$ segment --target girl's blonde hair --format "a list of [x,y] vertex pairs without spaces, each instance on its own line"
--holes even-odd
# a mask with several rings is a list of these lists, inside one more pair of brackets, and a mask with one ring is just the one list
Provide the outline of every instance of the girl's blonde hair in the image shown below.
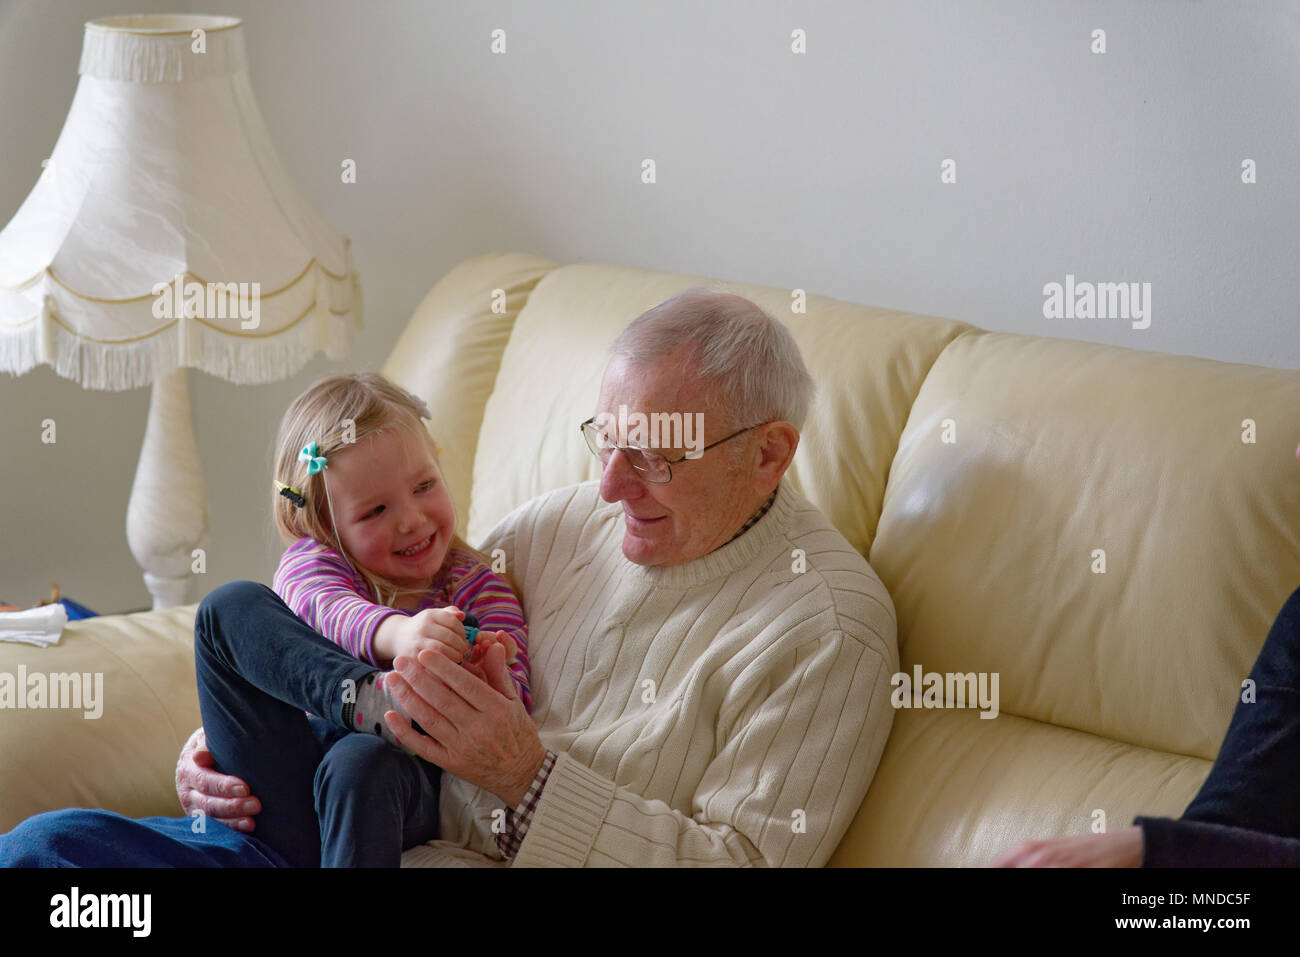
[[[436,463],[440,449],[422,421],[429,414],[423,402],[377,373],[337,375],[318,381],[295,399],[282,418],[277,437],[274,480],[302,494],[306,504],[299,508],[275,486],[273,490],[273,512],[276,526],[286,546],[306,537],[337,548],[368,586],[376,603],[392,606],[399,598],[420,592],[403,587],[363,567],[348,554],[336,532],[326,487],[324,469],[308,477],[309,462],[300,459],[300,451],[315,441],[318,455],[327,458],[370,436],[408,431],[424,440]],[[465,551],[487,565],[486,557],[468,545],[456,533],[449,548]]]

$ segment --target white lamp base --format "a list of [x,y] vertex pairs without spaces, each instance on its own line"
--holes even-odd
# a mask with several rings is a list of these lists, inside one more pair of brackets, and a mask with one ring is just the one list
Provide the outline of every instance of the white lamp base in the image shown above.
[[190,600],[194,571],[206,567],[206,554],[196,554],[206,540],[208,529],[207,493],[193,431],[186,373],[184,367],[153,383],[146,432],[127,510],[127,541],[135,558],[144,571],[144,583],[152,596],[154,610],[181,605]]

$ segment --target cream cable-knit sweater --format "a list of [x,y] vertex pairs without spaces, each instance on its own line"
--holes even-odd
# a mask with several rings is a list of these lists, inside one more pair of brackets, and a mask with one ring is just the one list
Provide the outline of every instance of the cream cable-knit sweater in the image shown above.
[[[505,518],[481,547],[504,549],[529,622],[534,717],[543,745],[560,754],[515,863],[519,866],[823,865],[831,856],[864,799],[891,727],[890,678],[898,669],[895,612],[889,595],[871,567],[805,498],[783,481],[771,511],[740,538],[693,563],[663,568],[637,566],[622,556],[622,508],[601,501],[596,481],[536,497]],[[492,837],[493,822],[503,820],[502,801],[450,775],[443,775],[440,840],[405,853],[404,866],[502,863]]]

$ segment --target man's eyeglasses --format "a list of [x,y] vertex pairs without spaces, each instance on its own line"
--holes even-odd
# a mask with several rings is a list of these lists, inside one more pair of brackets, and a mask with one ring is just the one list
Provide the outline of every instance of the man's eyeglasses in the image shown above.
[[630,465],[644,477],[646,481],[655,484],[667,484],[672,478],[672,466],[687,460],[698,458],[705,452],[765,423],[759,423],[739,430],[703,448],[697,453],[688,453],[676,459],[668,460],[658,452],[634,446],[616,446],[603,429],[596,427],[594,416],[580,424],[580,428],[590,450],[601,462],[604,467],[615,449],[622,452]]

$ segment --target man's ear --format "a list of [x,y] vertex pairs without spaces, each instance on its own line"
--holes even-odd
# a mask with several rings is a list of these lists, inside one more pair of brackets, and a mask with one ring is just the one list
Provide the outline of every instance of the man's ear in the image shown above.
[[759,430],[759,460],[755,475],[755,480],[759,491],[768,493],[775,488],[791,464],[801,438],[798,431],[790,422],[778,421],[763,425]]

